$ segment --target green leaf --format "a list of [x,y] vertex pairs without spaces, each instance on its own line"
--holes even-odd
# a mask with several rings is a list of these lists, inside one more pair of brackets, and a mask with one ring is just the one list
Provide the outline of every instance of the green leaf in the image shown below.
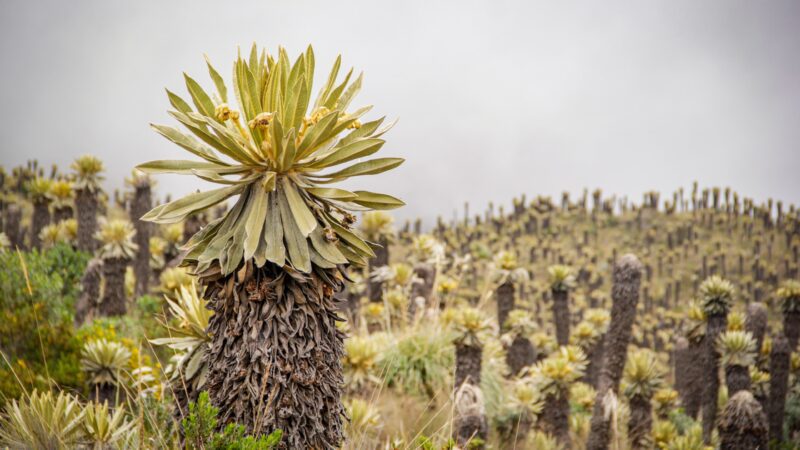
[[170,103],[174,108],[183,113],[187,113],[192,111],[191,106],[187,103],[179,96],[172,92],[168,88],[166,90]]
[[330,262],[336,264],[343,264],[347,263],[347,260],[334,243],[329,242],[324,238],[322,229],[319,227],[310,234],[311,241],[314,249],[318,252],[321,257]]
[[371,155],[377,152],[384,145],[385,141],[380,139],[365,138],[339,147],[335,147],[330,154],[321,159],[309,165],[310,167],[317,168],[324,168],[340,164],[359,158]]
[[286,251],[283,240],[283,233],[282,216],[277,191],[271,191],[269,194],[269,204],[266,225],[264,229],[264,238],[267,244],[266,255],[266,259],[280,266],[285,265]]
[[221,100],[225,103],[228,103],[227,96],[227,89],[225,85],[224,81],[220,75],[213,67],[207,55],[204,55],[207,65],[210,77],[211,77],[216,87]]
[[376,159],[360,162],[336,172],[328,174],[314,175],[308,175],[317,178],[329,178],[330,180],[319,182],[325,183],[343,180],[350,177],[377,174],[390,170],[398,166],[405,161],[401,158],[376,158]]
[[226,168],[230,166],[222,166],[216,163],[196,161],[186,160],[157,160],[146,162],[135,167],[137,169],[150,174],[170,173],[181,174],[192,174],[193,170],[197,170]]
[[[175,223],[180,221],[192,214],[218,204],[228,198],[241,192],[243,186],[235,185],[209,191],[190,194],[182,198],[156,208],[143,216],[140,220],[151,221],[158,223]],[[153,214],[156,209],[158,209],[157,213]]]
[[350,143],[360,138],[371,136],[378,128],[385,119],[385,117],[378,118],[380,119],[362,124],[360,128],[352,130],[352,131],[341,139],[338,144],[342,146]]
[[301,232],[296,223],[292,218],[292,213],[289,202],[287,199],[285,189],[276,191],[278,195],[283,227],[284,237],[289,256],[289,260],[294,268],[304,273],[309,273],[311,269],[310,257],[308,245],[306,238]]
[[404,202],[392,196],[384,194],[370,192],[368,191],[353,191],[358,197],[353,200],[354,203],[374,209],[385,210],[398,208],[405,205]]
[[333,86],[338,75],[339,70],[341,65],[341,55],[338,55],[336,59],[332,68],[325,86],[320,92],[315,103],[314,107],[315,109],[323,104],[323,103],[327,98]]
[[[339,237],[350,245],[353,249],[366,256],[371,257],[375,256],[373,249],[359,236],[352,231],[345,229],[329,216],[328,216],[330,225]],[[340,246],[340,249],[344,250],[343,246]]]
[[199,112],[211,118],[215,118],[215,105],[208,95],[196,81],[184,73],[185,82],[188,90],[198,111]]
[[362,86],[363,78],[363,71],[357,78],[345,91],[338,100],[336,105],[336,109],[342,110],[346,110],[352,100],[355,96],[360,90]]
[[354,199],[358,196],[352,192],[346,190],[335,188],[307,188],[306,191],[310,194],[316,197],[320,198],[338,200],[350,200]]
[[263,234],[263,229],[268,208],[268,195],[257,182],[253,187],[253,191],[249,201],[252,203],[252,208],[246,218],[244,249],[244,259],[249,260],[254,254],[259,244],[260,238]]
[[339,115],[339,111],[334,111],[324,116],[315,124],[308,128],[298,149],[298,158],[301,159],[309,155],[322,143],[332,138],[331,131],[336,125]]
[[293,182],[284,176],[281,180],[284,192],[291,210],[294,221],[303,237],[307,237],[318,225],[315,217],[302,197],[299,193]]
[[211,162],[221,165],[229,165],[220,159],[209,149],[204,147],[198,142],[191,137],[184,134],[172,127],[161,125],[151,124],[151,128],[169,140],[193,154]]

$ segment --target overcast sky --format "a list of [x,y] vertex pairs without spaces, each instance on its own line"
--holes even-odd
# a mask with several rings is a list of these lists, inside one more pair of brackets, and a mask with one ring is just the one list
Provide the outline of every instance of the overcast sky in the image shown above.
[[[359,179],[357,186],[400,196],[409,205],[396,213],[401,218],[422,215],[429,224],[438,213],[448,218],[469,199],[474,211],[491,200],[506,204],[517,193],[557,195],[593,187],[639,199],[645,190],[671,191],[696,179],[702,184],[728,186],[761,200],[769,196],[800,204],[800,2],[694,1],[513,2],[509,1],[233,1],[1,1],[0,6],[0,164],[11,167],[31,158],[65,167],[77,154],[94,153],[108,164],[107,189],[117,188],[135,164],[149,160],[190,156],[149,129],[149,122],[170,123],[163,87],[184,93],[181,74],[184,70],[210,87],[202,55],[206,52],[227,79],[238,46],[248,49],[254,41],[273,50],[283,44],[293,55],[313,43],[319,70],[329,68],[337,53],[343,53],[344,63],[366,73],[360,104],[375,104],[373,115],[400,119],[387,138],[383,156],[402,156],[408,161],[397,170],[380,176]],[[204,185],[189,178],[169,175],[158,177],[158,191],[182,194]]]

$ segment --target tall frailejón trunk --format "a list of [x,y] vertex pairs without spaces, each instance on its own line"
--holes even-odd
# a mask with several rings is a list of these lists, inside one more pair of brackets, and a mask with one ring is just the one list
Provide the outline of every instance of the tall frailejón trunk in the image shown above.
[[688,382],[687,371],[692,363],[689,351],[689,341],[684,337],[678,337],[675,342],[672,359],[674,371],[674,386],[679,395],[681,402],[685,407],[689,389]]
[[125,274],[128,262],[128,259],[121,257],[112,257],[103,259],[103,268],[104,286],[103,295],[98,306],[98,314],[101,316],[121,316],[126,314],[127,310],[127,302],[125,290]]
[[651,449],[653,444],[650,438],[652,425],[652,410],[651,399],[641,395],[636,395],[631,397],[629,402],[630,410],[630,415],[628,425],[628,437],[631,450],[644,450]]
[[[370,259],[368,267],[368,273],[370,273],[377,268],[388,265],[389,261],[389,243],[387,238],[382,237],[377,245],[373,245],[372,248],[375,254],[375,257]],[[374,280],[370,276],[367,287],[369,300],[373,302],[382,302],[382,296],[383,282],[379,280]]]
[[51,217],[48,204],[47,202],[36,201],[33,205],[33,212],[31,224],[31,234],[30,238],[31,242],[31,247],[37,249],[41,248],[41,240],[39,235],[43,228],[50,224]]
[[800,338],[800,311],[785,311],[783,314],[783,330],[791,351],[797,351],[798,338]]
[[705,372],[704,385],[702,397],[702,421],[704,442],[708,444],[711,440],[713,430],[716,425],[718,397],[720,384],[720,355],[715,344],[719,335],[724,332],[727,326],[727,313],[707,314],[707,325],[705,337],[705,356],[704,360]]
[[760,352],[762,347],[768,324],[767,310],[763,303],[757,302],[753,302],[748,305],[746,310],[745,331],[750,332],[753,337],[756,341],[756,353]]
[[53,223],[58,223],[73,218],[73,214],[72,207],[68,205],[61,206],[53,208]]
[[621,257],[614,266],[613,276],[611,321],[605,339],[605,360],[599,376],[597,393],[590,425],[590,432],[587,444],[587,450],[604,450],[608,448],[610,436],[610,424],[605,415],[605,399],[609,392],[617,393],[627,357],[627,347],[630,341],[633,323],[636,315],[643,266],[634,255],[628,254]]
[[482,347],[477,342],[469,342],[467,339],[456,342],[455,347],[456,355],[454,389],[457,390],[463,383],[467,382],[479,386],[481,377]]
[[537,358],[536,352],[530,340],[526,336],[516,335],[506,351],[506,362],[509,369],[509,374],[513,377],[519,375],[525,368],[530,366],[536,362]]
[[77,231],[78,249],[86,252],[93,253],[97,246],[94,236],[97,230],[97,225],[98,203],[97,193],[87,189],[77,189],[75,200],[78,227]]
[[727,365],[725,368],[725,373],[726,385],[728,389],[728,396],[731,397],[740,391],[745,390],[749,391],[751,387],[751,380],[749,371],[749,367],[740,365]]
[[91,319],[98,304],[98,300],[100,296],[100,289],[102,278],[103,261],[98,258],[94,258],[88,262],[81,280],[81,291],[75,305],[75,311],[74,322],[76,327],[80,327],[86,320]]
[[557,341],[559,346],[563,346],[568,345],[569,341],[570,326],[569,293],[565,290],[551,290],[552,294],[553,302],[552,306],[553,310],[553,316],[555,324]]
[[705,344],[705,337],[700,337],[702,338],[689,340],[688,355],[689,363],[686,369],[685,376],[685,381],[686,395],[682,400],[686,414],[695,419],[698,418],[701,407],[706,373],[704,364],[706,347]]
[[588,361],[587,366],[586,373],[584,377],[584,381],[591,386],[596,389],[600,371],[602,368],[604,357],[604,348],[605,334],[602,334],[597,340],[589,349],[586,353]]
[[784,336],[780,335],[773,339],[772,350],[770,356],[770,374],[769,397],[768,411],[769,437],[770,442],[777,444],[783,442],[783,428],[786,400],[788,389],[788,382],[790,363],[791,350],[789,346],[788,341]]
[[496,292],[497,310],[499,328],[502,333],[506,321],[510,312],[514,309],[515,301],[515,289],[513,284],[509,279],[497,288]]
[[139,219],[152,208],[151,187],[148,183],[144,183],[141,185],[136,186],[133,199],[130,205],[130,214],[133,221],[136,232],[134,236],[134,241],[138,247],[136,255],[133,262],[133,267],[136,281],[135,286],[135,293],[136,297],[146,294],[148,291],[151,271],[150,266],[150,251],[149,242],[151,234],[152,224]]
[[768,428],[767,419],[760,404],[749,391],[741,391],[731,397],[721,414],[719,424],[720,450],[768,450]]
[[22,212],[18,205],[14,204],[11,204],[6,207],[5,214],[4,229],[12,248],[17,248],[24,249],[24,237],[21,225]]
[[213,313],[208,330],[212,338],[211,347],[205,358],[209,368],[207,387],[213,404],[220,409],[220,427],[233,422],[243,425],[248,433],[258,435],[280,428],[283,432],[282,446],[293,449],[336,449],[342,444],[344,410],[340,400],[343,381],[341,359],[344,352],[344,333],[335,327],[339,320],[333,295],[343,287],[343,275],[336,269],[322,269],[315,267],[311,274],[296,278],[271,263],[259,269],[248,263],[245,267],[227,276],[203,274],[199,282],[206,286],[205,296]]
[[569,392],[567,388],[559,387],[556,393],[548,394],[544,400],[544,407],[540,418],[542,430],[553,436],[564,448],[571,448],[571,444],[569,432],[569,415],[570,411],[569,398]]

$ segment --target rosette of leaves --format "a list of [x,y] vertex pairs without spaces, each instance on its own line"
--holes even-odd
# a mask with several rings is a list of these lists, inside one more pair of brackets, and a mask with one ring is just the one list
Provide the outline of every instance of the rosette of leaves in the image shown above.
[[755,364],[757,355],[756,348],[756,341],[749,332],[741,331],[728,331],[721,334],[716,341],[717,350],[721,355],[721,364],[724,366],[740,366],[747,367]]
[[169,243],[165,239],[159,236],[151,236],[148,242],[150,253],[149,267],[154,270],[159,270],[163,269],[166,262],[165,259],[165,252]]
[[509,314],[505,324],[505,331],[512,336],[522,336],[526,337],[531,335],[536,331],[537,326],[530,312],[525,310],[517,309],[513,309]]
[[571,384],[579,380],[584,374],[587,363],[585,355],[582,350],[574,346],[564,346],[535,365],[532,371],[532,375],[535,383],[541,393],[545,395],[560,395],[564,392],[568,392]]
[[102,245],[98,252],[99,256],[104,259],[116,258],[125,259],[132,259],[135,255],[137,247],[132,239],[135,233],[135,230],[129,221],[121,219],[115,219],[113,220],[105,220],[101,222],[99,231],[95,234],[96,239],[100,241]]
[[382,211],[368,211],[363,214],[360,228],[367,240],[377,243],[385,239],[391,241],[395,235],[395,231],[393,225],[394,220],[391,215]]
[[777,297],[780,299],[782,309],[784,313],[800,313],[800,282],[793,280],[786,280],[776,292]]
[[293,64],[284,50],[280,49],[276,58],[253,47],[249,60],[239,57],[233,66],[233,95],[239,104],[239,111],[229,106],[228,89],[219,73],[209,64],[208,68],[217,90],[217,98],[213,99],[196,81],[186,75],[186,84],[195,108],[168,90],[169,101],[175,109],[169,113],[188,130],[189,135],[169,126],[153,125],[154,130],[202,160],[191,161],[153,161],[137,166],[143,172],[189,174],[224,187],[196,193],[155,208],[141,219],[161,223],[177,223],[194,214],[226,202],[230,197],[239,196],[232,208],[193,236],[186,244],[188,253],[183,261],[201,272],[218,265],[223,275],[233,272],[244,261],[253,261],[260,268],[268,261],[280,267],[288,266],[299,272],[310,273],[313,265],[324,268],[350,263],[362,265],[375,253],[351,227],[355,219],[351,211],[398,208],[403,202],[391,196],[365,191],[350,191],[329,186],[352,177],[377,174],[399,166],[403,160],[399,158],[377,158],[353,162],[375,154],[385,144],[381,137],[390,127],[382,127],[383,118],[363,123],[359,120],[371,107],[349,110],[350,103],[361,87],[361,75],[351,83],[351,71],[341,84],[336,84],[341,58],[337,59],[326,83],[312,104],[311,93],[314,70],[314,54],[310,46]]
[[706,314],[727,314],[730,309],[734,291],[732,283],[718,276],[715,275],[708,278],[702,282],[699,289],[702,301],[703,309]]
[[36,390],[19,400],[12,400],[6,404],[4,414],[0,415],[0,445],[16,448],[25,449],[29,448],[46,449],[75,448],[81,439],[83,413],[78,400],[73,396],[62,391],[55,395],[51,392],[40,392]]
[[94,402],[89,402],[83,410],[83,441],[94,449],[104,449],[115,448],[126,436],[134,426],[134,422],[125,420],[125,409],[122,404],[115,408],[113,412],[109,411],[108,403],[99,404]]
[[476,308],[466,307],[458,310],[453,322],[454,329],[458,335],[456,342],[462,342],[468,345],[475,346],[481,345],[481,338],[485,332],[491,328],[490,319],[483,312]]
[[206,301],[199,295],[195,285],[192,280],[189,285],[179,285],[174,298],[164,296],[177,326],[167,322],[161,322],[170,337],[149,340],[152,344],[167,347],[178,352],[180,356],[176,363],[170,376],[170,381],[174,383],[185,383],[195,395],[192,400],[196,399],[196,394],[203,389],[207,372],[207,367],[204,361],[205,355],[211,339],[207,331],[209,319],[213,313],[206,306]]
[[351,337],[345,341],[345,348],[346,352],[342,362],[345,375],[345,383],[349,391],[356,393],[363,392],[366,387],[379,385],[381,381],[375,374],[381,355],[381,347],[375,333],[363,336],[356,335]]
[[589,349],[597,342],[601,335],[596,327],[591,323],[586,320],[579,323],[572,331],[570,338],[570,344],[575,345],[585,350]]
[[36,177],[28,182],[26,185],[26,191],[32,203],[44,203],[49,204],[52,200],[51,188],[53,184],[53,180],[41,177]]
[[104,179],[100,174],[104,169],[102,161],[94,156],[90,155],[84,155],[75,159],[70,166],[75,173],[74,175],[73,186],[75,190],[85,190],[91,192],[96,192],[100,190],[100,182]]
[[[232,207],[192,236],[185,245],[183,264],[198,273],[211,309],[215,312],[208,324],[212,337],[208,386],[213,404],[220,409],[220,424],[237,422],[256,435],[281,428],[290,448],[339,448],[343,439],[342,366],[344,333],[336,326],[339,316],[334,294],[342,289],[348,264],[364,265],[375,253],[353,227],[355,211],[396,208],[404,203],[389,195],[335,188],[333,184],[357,176],[382,173],[403,163],[399,158],[371,158],[383,145],[383,119],[360,123],[369,108],[351,109],[350,104],[361,85],[361,76],[352,81],[352,72],[338,82],[339,58],[315,100],[311,99],[315,55],[310,48],[292,63],[282,48],[273,58],[254,46],[248,58],[238,57],[234,64],[231,100],[221,75],[209,64],[209,71],[217,91],[212,97],[191,77],[185,76],[192,106],[170,91],[171,115],[189,131],[184,133],[168,126],[153,126],[157,132],[201,159],[192,161],[155,161],[138,167],[147,172],[189,174],[223,186],[218,189],[197,193],[154,208],[143,219],[161,223],[176,223],[205,210],[232,203]],[[251,411],[264,411],[255,418]]]
[[554,265],[547,268],[549,278],[550,288],[554,291],[567,291],[572,289],[575,287],[576,281],[575,275],[570,267],[563,265]]
[[122,381],[122,374],[129,368],[131,357],[131,352],[119,342],[102,339],[96,339],[85,343],[81,353],[81,368],[87,375],[91,388],[91,399],[99,403],[108,402],[115,405],[117,399],[119,386]]
[[742,331],[745,329],[745,325],[746,317],[742,312],[738,311],[732,311],[728,314],[727,323],[727,331]]
[[649,399],[654,395],[656,391],[664,385],[664,378],[665,374],[655,354],[651,351],[647,349],[638,349],[630,354],[623,373],[623,379],[625,386],[623,392],[629,399],[638,396]]
[[417,262],[426,263],[435,263],[439,262],[444,258],[445,250],[443,244],[439,242],[436,238],[428,234],[422,234],[413,239],[410,251],[412,259]]
[[39,234],[39,238],[43,247],[48,248],[52,247],[61,242],[66,240],[62,231],[62,226],[59,224],[50,224],[41,229]]
[[128,367],[132,353],[124,346],[121,343],[101,338],[87,342],[84,346],[81,353],[81,364],[82,368],[87,374],[91,384],[115,384],[120,381],[121,372]]
[[529,278],[527,270],[523,268],[519,267],[516,254],[510,251],[501,251],[494,257],[494,270],[492,274],[493,281],[498,284],[502,284],[508,282],[513,282],[518,283],[527,281]]
[[56,211],[60,209],[69,208],[72,206],[72,202],[74,195],[73,185],[69,180],[54,180],[50,187],[50,196],[52,200],[52,206]]
[[693,303],[689,308],[687,314],[687,321],[685,325],[686,329],[685,333],[687,338],[695,342],[699,342],[705,335],[706,322],[707,320],[706,313],[699,304]]
[[206,382],[208,371],[206,356],[212,338],[207,331],[209,319],[213,313],[206,307],[206,301],[198,292],[193,280],[186,284],[178,285],[174,291],[174,296],[165,296],[168,306],[174,318],[172,322],[161,322],[168,333],[168,337],[149,340],[152,344],[165,346],[177,352],[168,371],[169,380],[178,405],[175,411],[175,416],[181,416],[186,414],[189,402],[196,401]]

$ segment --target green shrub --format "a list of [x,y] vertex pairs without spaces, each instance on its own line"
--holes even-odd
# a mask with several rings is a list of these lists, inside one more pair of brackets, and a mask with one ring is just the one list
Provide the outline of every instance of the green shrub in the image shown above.
[[267,450],[275,448],[280,442],[282,435],[281,430],[276,430],[267,436],[255,437],[246,435],[244,427],[236,424],[228,424],[221,433],[215,431],[217,427],[217,419],[218,409],[210,404],[207,392],[201,392],[197,402],[190,402],[189,409],[189,415],[182,422],[184,428],[186,440],[186,448],[192,450],[198,449],[219,450]]
[[72,323],[74,300],[79,291],[79,280],[88,259],[87,255],[62,244],[42,252],[33,251],[20,254],[13,252],[0,252],[0,267],[4,268],[0,273],[0,349],[4,356],[0,362],[0,405],[9,399],[18,397],[23,391],[35,388],[46,389],[53,383],[62,387],[80,390],[84,386],[79,365],[81,344],[74,334]]

